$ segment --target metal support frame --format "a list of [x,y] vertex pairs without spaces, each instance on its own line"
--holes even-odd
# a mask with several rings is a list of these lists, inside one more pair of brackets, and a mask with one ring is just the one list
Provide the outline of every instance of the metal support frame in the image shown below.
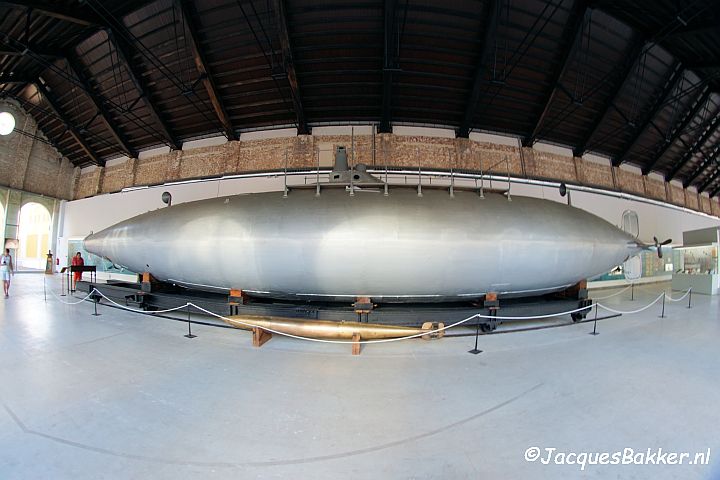
[[714,118],[708,122],[703,130],[703,132],[700,136],[686,152],[665,177],[665,180],[668,182],[675,178],[679,172],[687,163],[694,154],[701,149],[701,148],[713,134],[720,123],[720,114],[716,114]]
[[77,58],[73,56],[68,56],[67,62],[72,72],[76,75],[88,97],[90,98],[105,126],[125,154],[131,158],[136,158],[138,153],[129,143],[122,132],[118,129],[109,112],[103,104],[103,100],[100,95],[90,83],[89,79],[85,74],[82,66]]
[[574,4],[569,16],[568,22],[564,29],[562,38],[560,43],[561,51],[559,55],[559,66],[553,74],[550,87],[543,100],[543,108],[534,123],[534,127],[531,134],[523,140],[523,146],[527,147],[532,145],[538,137],[542,126],[558,91],[565,91],[560,88],[560,81],[565,75],[571,64],[570,60],[580,43],[580,37],[589,12],[588,5],[588,0],[575,0]]
[[60,107],[47,88],[40,80],[34,82],[35,85],[38,91],[48,104],[54,114],[66,127],[69,133],[96,165],[104,166],[105,162],[101,160],[84,138],[80,135],[74,126],[60,109]]
[[273,0],[273,6],[275,11],[279,37],[282,53],[284,71],[290,88],[291,97],[296,116],[298,135],[308,135],[310,131],[305,117],[301,93],[293,59],[292,46],[289,35],[287,18],[284,0]]
[[382,77],[383,85],[382,102],[381,119],[378,128],[378,133],[391,133],[392,129],[391,122],[393,73],[399,69],[395,45],[397,34],[396,30],[397,24],[395,20],[398,0],[384,0],[384,47]]
[[605,117],[624,87],[632,76],[635,66],[637,65],[646,46],[644,39],[640,38],[636,38],[631,41],[631,45],[626,56],[626,61],[619,70],[618,80],[614,89],[611,93],[604,107],[594,120],[592,128],[579,144],[573,151],[573,155],[580,158],[587,150],[588,145],[601,126]]
[[111,29],[107,29],[106,32],[117,54],[118,59],[127,72],[131,81],[140,95],[140,98],[146,106],[150,116],[171,149],[178,150],[182,147],[176,137],[172,134],[168,125],[161,117],[157,108],[149,96],[148,92],[148,88],[143,78],[136,65],[130,61],[134,50],[133,47],[120,38],[116,37]]
[[613,166],[618,166],[626,161],[630,153],[648,128],[655,125],[653,120],[665,106],[665,100],[678,86],[682,81],[685,71],[681,64],[677,62],[665,82],[663,88],[655,98],[650,108],[638,124],[634,136],[630,141],[624,151],[613,160]]
[[223,128],[224,133],[228,140],[237,140],[238,138],[229,116],[219,95],[217,87],[211,73],[208,68],[199,40],[197,22],[198,14],[192,1],[186,0],[176,0],[181,10],[186,23],[190,47],[196,68],[201,78],[215,112]]
[[481,93],[485,73],[485,69],[489,56],[492,52],[491,46],[496,39],[497,25],[497,13],[499,6],[499,0],[487,0],[483,8],[484,22],[484,38],[482,47],[476,67],[473,84],[460,127],[457,132],[457,136],[463,138],[468,138],[472,122]]
[[708,87],[703,94],[699,97],[684,117],[674,128],[669,138],[666,138],[664,142],[657,151],[654,159],[649,165],[643,168],[642,173],[646,175],[651,172],[673,144],[683,133],[692,121],[706,104],[712,92]]

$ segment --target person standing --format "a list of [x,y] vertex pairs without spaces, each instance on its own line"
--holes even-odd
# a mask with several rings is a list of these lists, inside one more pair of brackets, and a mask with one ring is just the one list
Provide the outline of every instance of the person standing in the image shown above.
[[0,255],[0,276],[2,277],[4,290],[5,298],[9,298],[9,292],[11,277],[14,273],[12,258],[10,254],[10,250],[6,248],[4,255]]
[[[84,266],[84,260],[81,255],[81,252],[77,252],[73,258],[71,264],[73,266]],[[75,291],[77,282],[82,279],[82,272],[73,272],[73,281],[72,290]]]

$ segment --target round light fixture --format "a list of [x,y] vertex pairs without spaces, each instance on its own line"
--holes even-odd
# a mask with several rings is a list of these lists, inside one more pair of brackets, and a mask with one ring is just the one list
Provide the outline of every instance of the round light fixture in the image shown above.
[[7,112],[0,112],[0,135],[8,135],[14,130],[15,126],[15,119],[11,113]]

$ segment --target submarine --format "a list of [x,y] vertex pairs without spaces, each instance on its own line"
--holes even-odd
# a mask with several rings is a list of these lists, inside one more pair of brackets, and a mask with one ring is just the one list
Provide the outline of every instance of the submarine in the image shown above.
[[602,274],[648,247],[634,237],[597,216],[573,206],[548,200],[513,195],[511,199],[503,191],[486,191],[481,195],[473,189],[415,187],[388,185],[361,169],[353,170],[337,161],[328,184],[271,192],[234,195],[172,205],[131,218],[84,238],[84,249],[135,272],[149,272],[159,280],[191,288],[219,291],[240,290],[251,296],[308,301],[345,301],[367,296],[376,302],[441,302],[468,301],[492,293],[502,297],[535,296],[566,289],[583,280]]

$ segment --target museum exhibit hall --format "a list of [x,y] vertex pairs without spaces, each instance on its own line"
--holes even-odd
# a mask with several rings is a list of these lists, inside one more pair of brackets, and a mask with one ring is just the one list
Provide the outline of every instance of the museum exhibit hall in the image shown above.
[[0,0],[0,209],[5,241],[0,254],[0,479],[8,479],[454,479],[720,479],[720,381],[720,3],[716,0],[446,0],[318,1],[296,0]]

